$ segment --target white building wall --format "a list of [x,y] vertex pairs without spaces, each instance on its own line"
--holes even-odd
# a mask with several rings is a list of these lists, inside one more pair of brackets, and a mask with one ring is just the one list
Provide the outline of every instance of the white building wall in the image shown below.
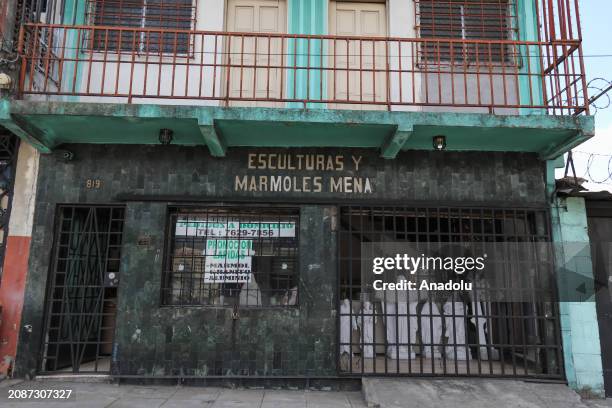
[[[421,76],[416,70],[415,62],[416,60],[416,48],[417,44],[413,42],[408,41],[400,43],[396,42],[391,44],[389,52],[390,60],[390,69],[403,72],[390,74],[390,96],[392,101],[397,102],[407,101],[412,102],[418,102],[421,98]],[[415,25],[415,4],[413,0],[389,0],[387,4],[389,24],[389,36],[402,38],[413,39],[418,37]],[[418,106],[395,106],[391,109],[401,111],[416,111],[423,110]],[[407,72],[412,70],[416,72]]]
[[[169,98],[134,97],[131,103],[170,104],[182,104],[216,106],[221,102],[217,100],[203,100],[199,98],[214,96],[221,96],[225,94],[222,83],[222,69],[224,44],[226,40],[223,36],[207,35],[195,35],[191,58],[168,55],[161,58],[151,55],[142,54],[134,57],[126,54],[108,53],[106,59],[103,52],[95,52],[79,65],[78,88],[83,93],[113,93],[157,96],[161,95]],[[225,0],[198,0],[195,31],[208,31],[223,32],[225,28]],[[105,97],[103,102],[126,103],[126,97],[109,98]],[[80,97],[78,101],[89,102],[101,102],[99,97]],[[106,63],[96,62],[104,59],[112,61]],[[218,52],[215,59],[215,47]],[[217,63],[217,67],[204,65],[213,65]]]
[[421,101],[436,104],[446,104],[446,106],[424,106],[423,110],[433,112],[459,112],[482,113],[492,113],[504,115],[518,115],[518,108],[497,108],[490,112],[488,107],[465,107],[453,105],[469,104],[490,105],[494,104],[501,105],[517,105],[519,93],[518,83],[515,77],[509,75],[515,68],[508,67],[503,75],[501,67],[489,70],[485,68],[480,69],[479,76],[476,69],[456,70],[454,74],[448,73],[431,73],[423,75],[423,86],[421,92]]

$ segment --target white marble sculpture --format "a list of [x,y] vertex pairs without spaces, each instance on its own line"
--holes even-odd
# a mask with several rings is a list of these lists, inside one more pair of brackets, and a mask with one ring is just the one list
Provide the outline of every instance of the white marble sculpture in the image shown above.
[[447,342],[445,349],[445,354],[447,358],[459,360],[467,360],[466,343],[466,324],[465,305],[461,302],[449,302],[444,304],[443,311],[445,321]]
[[429,301],[423,305],[421,312],[421,326],[422,354],[427,358],[440,358],[441,354],[438,344],[441,344],[442,328],[442,319],[437,305],[433,301]]
[[374,309],[372,303],[368,301],[365,301],[362,308],[361,315],[356,323],[360,326],[363,340],[362,348],[363,356],[366,358],[370,358],[374,357],[374,328],[375,322]]
[[261,293],[257,283],[254,278],[250,283],[244,283],[240,292],[239,299],[239,304],[246,306],[261,306]]
[[[411,292],[399,291],[395,295],[390,295],[382,304],[385,317],[385,323],[387,342],[387,357],[394,359],[410,359],[415,357],[414,352],[411,347],[405,344],[415,344],[416,334],[418,323],[416,310],[418,303],[414,296],[410,296]],[[397,283],[406,278],[402,275],[397,276]],[[398,346],[398,343],[403,345]]]
[[286,304],[290,306],[293,306],[297,304],[297,296],[298,290],[297,286],[290,289],[289,294],[288,300]]
[[487,344],[491,342],[490,333],[489,331],[491,327],[491,319],[486,317],[483,312],[482,304],[479,300],[472,303],[472,309],[474,314],[473,321],[477,328],[479,348],[480,360],[499,360],[499,351],[491,347],[487,347]]
[[351,303],[349,299],[344,299],[340,306],[340,342],[342,343],[340,349],[340,356],[344,353],[352,354],[351,351],[351,331],[357,329],[357,324],[356,317],[352,314],[351,307]]

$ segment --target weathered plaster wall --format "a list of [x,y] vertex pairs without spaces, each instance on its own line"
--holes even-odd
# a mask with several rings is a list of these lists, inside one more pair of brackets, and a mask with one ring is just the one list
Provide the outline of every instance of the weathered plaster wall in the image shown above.
[[[600,396],[604,397],[604,389],[599,330],[594,296],[590,301],[578,302],[561,299],[560,308],[560,317],[566,376],[571,387],[578,390],[588,391]],[[589,241],[587,220],[584,199],[579,197],[557,198],[552,211],[553,238],[556,244],[557,252],[557,265],[564,265],[564,273],[570,272],[584,276],[590,281],[594,278],[590,253],[588,249]],[[578,263],[570,260],[575,257],[576,247],[583,244],[587,250],[579,251],[584,253]]]
[[9,228],[11,236],[31,236],[32,231],[34,211],[36,198],[36,184],[38,173],[39,159],[40,155],[36,149],[30,145],[24,142],[20,146],[17,164],[12,208]]
[[20,143],[15,176],[13,200],[11,209],[5,255],[0,288],[0,305],[2,309],[2,323],[0,327],[0,374],[8,374],[13,364],[16,353],[21,322],[21,315],[23,307],[34,213],[36,194],[36,182],[38,173],[39,153],[30,145],[26,143]]
[[7,44],[6,49],[10,49],[13,44],[12,43],[15,31],[17,8],[17,2],[5,0],[5,1],[0,2],[0,32],[2,37],[3,43]]
[[[335,375],[336,329],[335,307],[336,277],[334,218],[331,204],[308,203],[311,199],[319,202],[384,201],[462,205],[470,204],[516,206],[546,206],[544,168],[536,155],[512,153],[401,152],[396,160],[382,160],[374,150],[308,149],[230,149],[226,158],[212,158],[205,147],[151,146],[69,145],[76,159],[68,163],[59,162],[52,156],[42,156],[36,209],[35,226],[29,269],[23,324],[32,324],[32,334],[22,333],[17,365],[19,376],[35,370],[39,356],[44,314],[44,298],[51,253],[56,204],[61,203],[110,203],[122,194],[136,194],[159,199],[155,202],[129,201],[127,206],[119,299],[116,356],[118,371],[123,374],[171,375],[215,375],[240,374],[326,376]],[[179,308],[159,308],[160,283],[166,209],[168,202],[180,197],[191,202],[204,199],[227,202],[235,200],[267,202],[274,200],[299,206],[301,210],[300,263],[300,305],[297,309],[241,311],[241,318],[234,324],[227,309]],[[247,155],[252,152],[326,153],[364,156],[359,172],[348,169],[342,174],[371,178],[373,187],[372,195],[292,193],[234,192],[234,176],[244,174],[263,175],[265,171],[247,169]],[[150,248],[136,247],[137,237],[142,234],[152,235]],[[98,177],[102,182],[102,189],[85,189],[85,180]]]
[[[123,270],[119,298],[117,334],[116,374],[206,376],[235,375],[331,376],[335,374],[335,278],[335,236],[331,230],[331,211],[328,207],[301,206],[300,257],[300,307],[280,310],[253,310],[241,309],[239,320],[232,320],[232,308],[191,308],[159,307],[162,262],[161,249],[164,240],[166,205],[158,203],[131,203],[128,207],[124,239]],[[150,234],[154,243],[150,248],[136,246],[137,237],[144,233]]]

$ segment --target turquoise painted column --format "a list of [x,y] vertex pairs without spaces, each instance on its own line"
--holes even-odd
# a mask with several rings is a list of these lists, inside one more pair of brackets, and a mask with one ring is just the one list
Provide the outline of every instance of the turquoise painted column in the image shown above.
[[[74,84],[76,81],[75,91],[78,92],[83,69],[79,69],[84,63],[78,60],[80,56],[77,50],[79,41],[84,42],[82,36],[86,33],[81,31],[81,37],[79,40],[78,30],[74,29],[68,28],[66,34],[66,44],[65,59],[70,60],[78,59],[75,61],[67,61],[64,65],[62,76],[65,78],[63,91],[71,92]],[[85,12],[86,2],[77,0],[66,0],[64,7],[64,18],[62,23],[66,25],[83,25],[85,21]],[[67,98],[70,101],[78,100],[78,97],[71,96]]]
[[[523,45],[518,48],[520,53],[519,60],[519,100],[521,105],[544,105],[542,67],[540,57],[541,55],[539,47]],[[524,41],[539,41],[538,33],[539,27],[536,5],[536,0],[518,0],[517,8],[518,16],[518,24],[519,40]],[[545,109],[538,109],[520,108],[520,114],[545,114]]]
[[[578,302],[573,299],[566,299],[561,292],[559,308],[564,359],[566,376],[570,387],[578,391],[588,391],[600,397],[604,396],[604,388],[599,329],[594,299]],[[558,198],[551,204],[552,226],[558,282],[563,282],[565,277],[560,274],[575,274],[590,282],[594,278],[591,259],[585,203],[583,197]],[[554,171],[557,163],[550,160],[547,164],[548,182],[548,193],[554,192]],[[563,283],[559,283],[560,288],[564,287]]]
[[[294,39],[288,41],[287,52],[287,67],[286,95],[290,98],[300,99],[319,100],[326,98],[327,91],[325,70],[319,69],[324,66],[326,62],[325,51],[328,45],[318,39]],[[328,31],[328,0],[288,0],[288,34],[326,35]],[[325,108],[323,103],[309,103],[307,108]],[[290,107],[304,107],[303,103],[296,102],[287,104]]]

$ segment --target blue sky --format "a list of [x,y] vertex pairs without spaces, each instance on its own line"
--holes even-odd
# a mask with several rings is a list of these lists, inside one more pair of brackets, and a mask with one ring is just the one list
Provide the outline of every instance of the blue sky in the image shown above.
[[[599,77],[612,81],[612,24],[609,11],[612,4],[611,0],[579,0],[583,35],[583,47],[585,58],[587,80]],[[605,180],[608,176],[608,166],[612,150],[612,106],[605,110],[601,110],[596,113],[596,136],[592,139],[575,149],[576,170],[579,177],[601,181]],[[595,191],[606,190],[612,191],[612,180],[608,179],[604,184],[589,183],[588,188]],[[591,155],[585,153],[595,153],[603,156],[594,156],[590,168],[590,178],[586,171],[588,159]],[[604,104],[608,102],[604,98],[599,100],[599,104]],[[593,97],[596,91],[590,89],[590,93]],[[599,82],[600,86],[604,82]]]
[[[610,0],[580,0],[582,29],[583,29],[583,48],[585,56],[586,71],[588,79],[602,77],[612,81],[612,28],[610,19],[609,8],[611,4]],[[612,127],[612,109],[608,109],[597,114],[597,127],[608,128]],[[607,55],[607,57],[601,57],[601,55]]]

